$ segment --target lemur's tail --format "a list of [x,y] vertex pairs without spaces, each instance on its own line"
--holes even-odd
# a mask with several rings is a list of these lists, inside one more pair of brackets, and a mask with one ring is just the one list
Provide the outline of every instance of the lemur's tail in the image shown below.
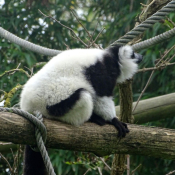
[[47,172],[44,164],[43,159],[40,152],[36,152],[31,149],[30,146],[26,145],[25,149],[24,160],[24,171],[23,175],[47,175]]

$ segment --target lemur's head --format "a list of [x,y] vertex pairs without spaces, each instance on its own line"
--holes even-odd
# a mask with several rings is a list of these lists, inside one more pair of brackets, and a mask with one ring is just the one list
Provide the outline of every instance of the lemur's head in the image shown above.
[[119,59],[120,71],[120,75],[117,79],[117,82],[120,83],[121,83],[128,79],[132,78],[135,73],[137,72],[138,68],[138,64],[142,61],[143,57],[143,56],[139,54],[134,52],[131,46],[125,45],[127,46],[123,46],[119,47],[118,53]]
[[119,55],[118,53],[120,61],[129,59],[130,60],[131,60],[136,63],[138,64],[142,61],[143,57],[143,56],[139,54],[134,52],[131,46],[127,45],[125,46],[123,46],[119,47]]
[[113,55],[115,60],[117,60],[117,64],[119,69],[120,69],[120,74],[117,79],[117,83],[121,83],[125,81],[126,79],[130,79],[136,73],[138,68],[138,64],[142,61],[143,57],[143,56],[139,54],[134,52],[131,46],[128,45],[122,46],[115,45],[108,48],[109,50],[107,51]]

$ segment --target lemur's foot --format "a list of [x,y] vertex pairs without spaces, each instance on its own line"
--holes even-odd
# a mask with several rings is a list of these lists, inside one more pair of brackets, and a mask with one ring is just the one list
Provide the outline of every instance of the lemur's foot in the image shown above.
[[121,138],[126,136],[126,133],[130,132],[129,131],[129,130],[126,123],[124,123],[118,120],[119,119],[115,117],[115,118],[112,119],[111,124],[115,126],[115,127],[118,131],[118,137],[120,137]]

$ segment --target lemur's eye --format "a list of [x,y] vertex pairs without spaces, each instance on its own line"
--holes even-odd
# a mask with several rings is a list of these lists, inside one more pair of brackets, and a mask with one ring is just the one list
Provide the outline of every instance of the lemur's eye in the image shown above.
[[134,60],[135,56],[134,50],[131,56],[132,60],[133,58]]

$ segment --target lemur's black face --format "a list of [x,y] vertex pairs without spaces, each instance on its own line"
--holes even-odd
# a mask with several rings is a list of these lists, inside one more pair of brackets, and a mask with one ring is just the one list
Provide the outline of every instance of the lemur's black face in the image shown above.
[[135,53],[133,50],[131,57],[131,58],[136,60],[134,61],[138,64],[143,60],[143,56],[141,54]]

